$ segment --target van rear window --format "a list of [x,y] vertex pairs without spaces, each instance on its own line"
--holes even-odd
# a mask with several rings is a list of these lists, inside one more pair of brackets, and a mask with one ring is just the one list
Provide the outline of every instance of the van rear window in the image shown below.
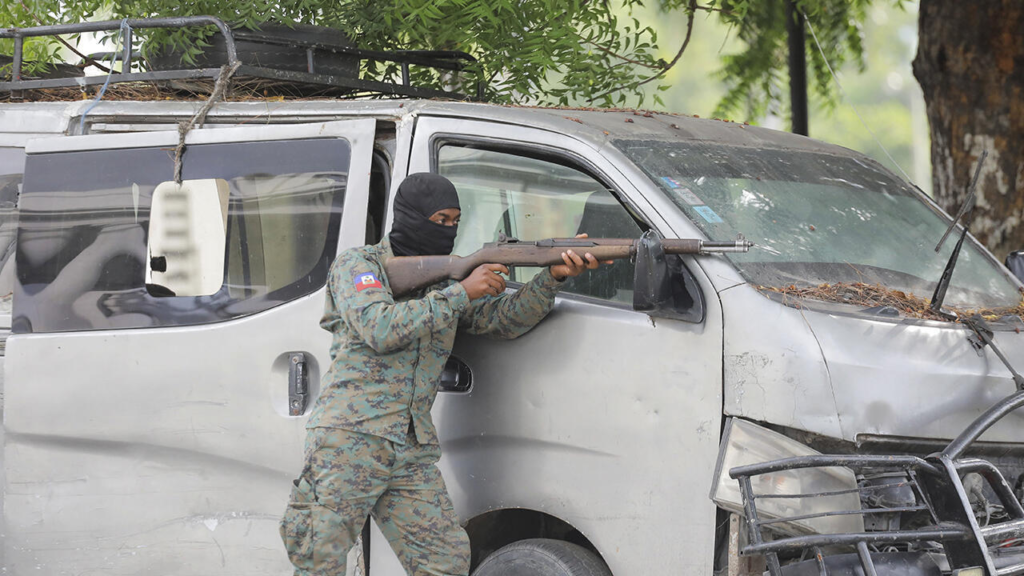
[[187,149],[182,176],[184,180],[216,179],[227,183],[229,189],[223,283],[216,293],[200,296],[153,295],[146,287],[147,245],[153,190],[173,177],[173,151],[161,148],[78,151],[31,155],[27,158],[17,250],[17,282],[15,287],[13,331],[20,333],[189,325],[221,321],[259,312],[316,291],[323,286],[337,246],[350,157],[349,142],[340,138],[194,145]]

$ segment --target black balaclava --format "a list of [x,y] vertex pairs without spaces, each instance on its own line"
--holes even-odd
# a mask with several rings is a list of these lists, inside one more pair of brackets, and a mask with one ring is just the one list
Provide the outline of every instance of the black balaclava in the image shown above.
[[430,173],[417,173],[409,175],[399,186],[394,202],[394,219],[389,238],[393,253],[398,256],[449,255],[453,248],[458,226],[446,226],[430,221],[429,217],[440,210],[452,208],[460,209],[458,194],[453,184],[445,177]]

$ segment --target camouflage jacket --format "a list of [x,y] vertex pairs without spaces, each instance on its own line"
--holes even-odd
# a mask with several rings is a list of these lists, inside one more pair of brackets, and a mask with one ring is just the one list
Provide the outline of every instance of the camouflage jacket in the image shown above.
[[386,238],[380,244],[350,249],[338,255],[330,271],[324,314],[319,325],[333,334],[331,351],[332,365],[322,380],[321,391],[306,428],[325,427],[338,428],[380,436],[397,443],[404,443],[410,421],[420,444],[438,444],[437,436],[430,414],[443,368],[452,348],[457,330],[509,339],[522,335],[543,319],[551,309],[560,283],[546,269],[513,294],[483,297],[471,302],[460,283],[449,281],[435,285],[417,297],[396,302],[392,297],[382,262],[393,254]]

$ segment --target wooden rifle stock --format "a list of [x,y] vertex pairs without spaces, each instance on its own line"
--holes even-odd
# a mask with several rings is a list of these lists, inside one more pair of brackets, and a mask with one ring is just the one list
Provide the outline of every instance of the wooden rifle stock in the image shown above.
[[[474,269],[483,264],[496,263],[508,266],[524,266],[539,267],[563,264],[561,253],[571,249],[581,256],[588,252],[600,261],[631,258],[636,255],[638,239],[620,238],[564,238],[525,242],[514,239],[502,239],[497,242],[485,244],[477,251],[467,256],[421,256],[393,257],[385,261],[384,268],[393,297],[397,298],[447,279],[459,281],[470,275]],[[752,244],[742,239],[732,242],[710,242],[698,239],[660,239],[665,254],[704,254],[720,252],[746,252]]]

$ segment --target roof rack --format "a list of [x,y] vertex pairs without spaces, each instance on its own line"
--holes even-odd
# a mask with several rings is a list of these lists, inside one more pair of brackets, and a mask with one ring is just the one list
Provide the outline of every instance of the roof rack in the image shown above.
[[[122,62],[122,73],[110,73],[110,83],[145,82],[178,80],[217,79],[222,67],[192,68],[131,72],[132,61],[139,53],[132,51],[132,30],[148,28],[175,28],[215,26],[224,38],[228,66],[239,62],[236,38],[267,44],[304,48],[306,53],[306,72],[241,63],[233,76],[338,88],[361,92],[424,98],[440,98],[466,100],[482,100],[484,84],[478,81],[474,96],[450,91],[414,86],[410,82],[409,66],[414,65],[458,72],[477,59],[463,51],[436,51],[414,50],[377,51],[360,49],[335,43],[314,42],[293,38],[283,39],[246,31],[234,31],[221,19],[209,16],[128,19],[122,42],[124,49],[117,59]],[[93,32],[117,31],[123,22],[118,21],[89,22],[21,28],[0,28],[0,39],[14,39],[14,47],[11,80],[0,82],[0,92],[9,91],[14,99],[21,91],[51,88],[81,87],[100,85],[107,81],[107,75],[60,78],[26,79],[22,78],[24,38]],[[347,55],[358,59],[401,64],[401,82],[374,81],[334,74],[317,73],[316,54],[325,52]]]

